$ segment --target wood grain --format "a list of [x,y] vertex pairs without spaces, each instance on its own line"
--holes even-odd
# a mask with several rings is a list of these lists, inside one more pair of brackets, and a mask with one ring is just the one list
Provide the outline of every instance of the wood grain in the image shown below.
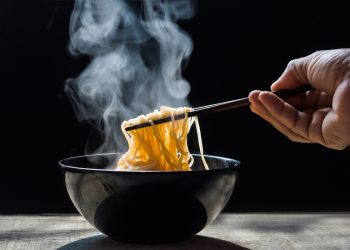
[[270,213],[250,214],[222,214],[210,225],[190,240],[174,244],[156,245],[142,245],[121,243],[112,241],[100,233],[86,222],[80,215],[6,215],[0,216],[0,249],[8,250],[39,249],[59,249],[63,250],[72,249],[116,249],[120,250],[175,249],[215,249],[219,250],[250,249],[266,249],[270,250],[279,249],[350,249],[350,213],[316,213],[300,214]]

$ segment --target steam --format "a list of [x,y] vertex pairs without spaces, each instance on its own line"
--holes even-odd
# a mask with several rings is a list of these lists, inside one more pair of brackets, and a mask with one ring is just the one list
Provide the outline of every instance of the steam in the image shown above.
[[79,121],[86,120],[93,122],[101,133],[104,142],[86,153],[99,153],[121,151],[125,151],[125,141],[121,132],[120,125],[122,121],[128,119],[151,112],[161,106],[188,106],[187,97],[190,91],[190,85],[181,75],[181,70],[184,60],[188,58],[192,51],[192,42],[189,36],[176,25],[175,21],[190,18],[194,15],[194,3],[190,0],[129,0],[76,0],[71,18],[69,51],[73,55],[85,54],[91,58],[91,62],[77,78],[68,80],[65,86],[65,90],[73,105],[74,110]]

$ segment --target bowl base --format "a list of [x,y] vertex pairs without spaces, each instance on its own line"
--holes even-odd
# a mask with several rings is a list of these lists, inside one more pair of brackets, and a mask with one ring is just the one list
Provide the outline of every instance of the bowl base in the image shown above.
[[147,243],[151,244],[158,243],[167,243],[183,241],[188,239],[192,236],[200,231],[207,223],[207,213],[205,208],[202,203],[193,196],[187,195],[181,192],[176,193],[172,192],[168,189],[168,193],[158,193],[145,187],[140,189],[134,190],[130,188],[127,193],[111,195],[100,204],[96,210],[94,220],[94,224],[96,228],[114,240],[133,243]]

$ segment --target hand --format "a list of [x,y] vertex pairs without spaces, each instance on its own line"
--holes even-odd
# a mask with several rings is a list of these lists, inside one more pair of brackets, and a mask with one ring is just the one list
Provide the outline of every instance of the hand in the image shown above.
[[291,140],[296,142],[311,143],[318,143],[330,148],[340,150],[346,148],[350,143],[350,49],[339,49],[337,50],[319,51],[303,58],[292,60],[288,65],[286,69],[279,79],[271,85],[271,90],[275,91],[279,89],[288,89],[295,88],[304,84],[310,84],[316,89],[299,95],[287,98],[283,100],[270,92],[253,90],[249,95],[249,99],[251,103],[251,110],[272,124],[278,130],[285,135]]

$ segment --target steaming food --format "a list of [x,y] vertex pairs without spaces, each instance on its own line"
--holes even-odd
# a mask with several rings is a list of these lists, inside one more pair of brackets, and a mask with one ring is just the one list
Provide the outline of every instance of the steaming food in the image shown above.
[[[190,171],[194,160],[188,149],[187,140],[187,136],[194,122],[196,125],[198,142],[202,160],[206,169],[208,169],[207,163],[205,162],[199,124],[197,117],[187,117],[187,113],[193,109],[189,108],[179,108],[161,107],[159,111],[155,110],[152,114],[142,115],[136,118],[123,122],[121,126],[123,132],[128,143],[129,149],[118,161],[116,170],[145,170],[168,171]],[[126,128],[132,126],[146,122],[150,122],[153,125],[145,128],[126,131]],[[154,125],[151,121],[171,116],[173,121],[157,125]],[[174,115],[185,114],[185,119],[174,120]]]

